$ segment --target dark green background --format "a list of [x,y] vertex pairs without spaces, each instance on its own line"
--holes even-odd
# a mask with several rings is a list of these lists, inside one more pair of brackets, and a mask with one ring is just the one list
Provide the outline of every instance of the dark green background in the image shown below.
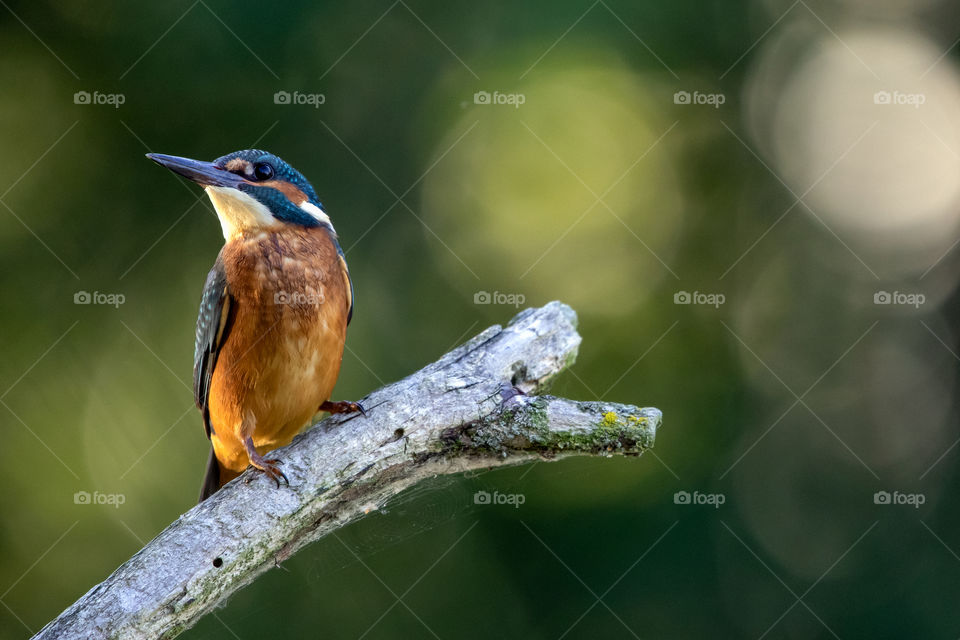
[[[960,518],[957,511],[956,298],[957,255],[943,251],[958,237],[955,216],[937,227],[946,245],[914,244],[899,252],[867,228],[839,227],[822,207],[789,207],[797,196],[810,185],[779,165],[770,131],[804,133],[804,122],[773,122],[772,109],[795,67],[860,29],[894,45],[908,31],[932,42],[930,62],[956,39],[957,8],[913,3],[668,2],[446,3],[421,2],[0,2],[0,298],[2,302],[0,638],[28,637],[193,505],[208,449],[190,391],[194,322],[202,282],[223,240],[203,192],[142,158],[148,150],[206,159],[255,144],[284,157],[311,180],[341,236],[356,287],[356,307],[336,398],[353,399],[415,370],[490,324],[508,322],[514,306],[474,304],[477,291],[522,294],[528,307],[560,298],[577,308],[583,342],[577,363],[553,388],[558,395],[657,406],[666,415],[653,452],[638,459],[573,459],[428,482],[354,525],[308,548],[242,591],[183,637],[473,638],[956,637],[960,632]],[[959,114],[944,102],[926,123],[950,149]],[[920,309],[873,305],[878,289],[926,293]],[[524,494],[522,507],[474,505],[477,490]],[[324,94],[324,105],[276,105],[272,95],[279,90]],[[924,494],[921,508],[873,503],[879,490]],[[522,107],[473,104],[477,91],[525,94]],[[675,91],[724,94],[722,107],[674,104]],[[674,504],[677,491],[724,494],[722,507]],[[675,305],[675,292],[723,293],[723,306]],[[73,304],[77,291],[123,294],[121,307]],[[77,491],[124,494],[121,507],[74,504]],[[125,96],[122,106],[74,104],[78,90]],[[841,84],[816,100],[839,110],[852,91]],[[843,130],[829,164],[861,134]],[[877,63],[863,50],[845,61],[854,70]],[[935,69],[956,76],[955,48]],[[838,209],[858,207],[857,185]],[[897,133],[886,121],[870,137]]]

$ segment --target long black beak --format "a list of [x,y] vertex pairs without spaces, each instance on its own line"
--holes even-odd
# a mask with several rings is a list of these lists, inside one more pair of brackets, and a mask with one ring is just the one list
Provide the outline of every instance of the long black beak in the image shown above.
[[211,163],[180,157],[162,154],[148,153],[146,157],[184,177],[205,186],[231,187],[236,188],[245,181],[242,177],[236,175]]

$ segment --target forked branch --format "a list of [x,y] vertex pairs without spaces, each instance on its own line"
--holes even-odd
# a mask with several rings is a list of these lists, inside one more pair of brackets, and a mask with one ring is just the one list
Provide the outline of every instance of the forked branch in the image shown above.
[[182,516],[38,633],[36,638],[172,638],[266,570],[290,557],[305,545],[357,519],[425,477],[572,455],[638,455],[651,446],[662,417],[659,410],[604,402],[580,402],[536,394],[574,361],[580,343],[574,310],[558,302],[519,313],[505,329],[495,325],[409,377],[375,391],[363,400],[368,416],[331,416],[276,453],[291,484],[277,489],[269,479],[249,471]]

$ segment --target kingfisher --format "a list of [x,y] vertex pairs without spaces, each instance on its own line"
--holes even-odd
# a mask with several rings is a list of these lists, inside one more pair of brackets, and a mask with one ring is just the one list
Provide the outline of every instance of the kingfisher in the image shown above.
[[360,403],[329,400],[340,371],[348,324],[352,318],[354,291],[347,264],[331,221],[310,183],[294,168],[275,155],[259,150],[241,150],[208,162],[155,153],[146,157],[205,188],[219,219],[225,241],[203,287],[196,332],[192,390],[212,447],[200,496],[201,502],[252,465],[280,485],[281,479],[289,485],[278,458],[265,458],[272,450],[290,443],[318,412],[343,413],[364,412]]

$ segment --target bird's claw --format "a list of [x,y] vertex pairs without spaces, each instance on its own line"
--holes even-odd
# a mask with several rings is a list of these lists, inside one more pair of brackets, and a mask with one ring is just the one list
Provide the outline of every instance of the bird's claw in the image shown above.
[[[285,484],[289,486],[289,481],[287,477],[277,466],[282,462],[280,459],[270,459],[254,462],[252,461],[250,466],[258,470],[262,471],[265,475],[276,483],[276,487],[280,488],[280,479],[282,478]],[[246,482],[249,483],[254,476],[249,476]]]
[[276,487],[280,488],[280,478],[282,478],[285,484],[289,487],[289,481],[287,477],[277,466],[282,462],[278,459],[270,459],[264,461],[264,468],[261,469],[266,475],[276,483]]
[[328,412],[332,414],[357,413],[358,412],[365,417],[367,417],[366,411],[360,402],[340,401],[325,401],[320,405],[319,410]]

